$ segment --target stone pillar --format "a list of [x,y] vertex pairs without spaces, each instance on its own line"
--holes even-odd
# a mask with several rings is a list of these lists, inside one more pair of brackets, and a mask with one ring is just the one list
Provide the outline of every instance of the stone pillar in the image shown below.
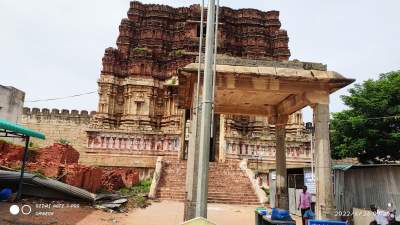
[[187,113],[185,112],[183,112],[181,117],[182,125],[180,138],[181,142],[180,148],[179,146],[178,151],[178,157],[179,161],[181,161],[185,159],[185,139],[186,133],[185,135],[187,123],[186,122],[186,116],[189,116],[185,114]]
[[331,156],[330,144],[329,135],[329,103],[318,103],[313,106],[314,114],[315,133],[315,137],[316,179],[317,202],[316,205],[316,215],[318,219],[329,219],[334,218],[335,211],[333,193],[332,163]]
[[219,136],[214,138],[219,138],[219,162],[225,162],[226,155],[227,149],[227,145],[225,139],[225,115],[221,114],[220,117],[220,121],[219,125],[220,127],[219,132]]
[[285,209],[289,210],[289,202],[288,195],[287,180],[286,157],[285,142],[286,132],[285,128],[288,120],[288,115],[278,115],[276,118],[275,130],[276,140],[276,196],[275,200],[277,208]]

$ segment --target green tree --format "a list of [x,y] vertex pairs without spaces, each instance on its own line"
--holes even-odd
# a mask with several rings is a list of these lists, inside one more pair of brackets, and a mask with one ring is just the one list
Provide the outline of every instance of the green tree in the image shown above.
[[338,159],[348,157],[356,157],[362,162],[372,162],[377,163],[392,162],[400,159],[400,71],[388,72],[390,73],[381,74],[379,80],[369,80],[357,85],[349,90],[350,96],[340,96],[349,109],[333,114],[333,118],[331,121],[331,141],[332,157]]

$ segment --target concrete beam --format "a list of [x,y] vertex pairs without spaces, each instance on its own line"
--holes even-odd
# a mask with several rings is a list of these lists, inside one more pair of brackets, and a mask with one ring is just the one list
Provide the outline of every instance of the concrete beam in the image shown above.
[[313,90],[314,91],[309,91],[305,92],[304,97],[308,102],[311,105],[318,104],[329,104],[329,92],[325,91],[321,91]]
[[315,82],[296,80],[285,80],[281,78],[266,77],[246,75],[240,74],[240,76],[235,76],[231,74],[226,74],[218,73],[216,85],[217,89],[226,90],[238,90],[261,91],[275,92],[292,93],[302,93],[307,90],[328,91],[332,89],[331,85],[327,82]]
[[293,94],[289,96],[277,105],[276,109],[278,114],[289,115],[307,106],[310,103],[304,98],[306,97],[302,94],[298,95],[297,94]]
[[215,113],[220,114],[229,114],[236,115],[234,114],[243,115],[250,115],[269,116],[276,115],[277,113],[276,107],[271,105],[268,105],[260,107],[251,107],[244,105],[216,105],[215,108]]

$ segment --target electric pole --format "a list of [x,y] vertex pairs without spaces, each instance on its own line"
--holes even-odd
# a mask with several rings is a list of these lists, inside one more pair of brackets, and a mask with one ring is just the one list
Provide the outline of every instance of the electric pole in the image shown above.
[[214,27],[215,19],[215,0],[209,0],[208,5],[206,39],[205,64],[203,82],[202,107],[200,125],[199,167],[198,180],[197,202],[196,207],[196,217],[202,217],[207,218],[208,181],[209,156],[210,146],[210,141],[213,100],[213,77],[214,51],[215,25]]

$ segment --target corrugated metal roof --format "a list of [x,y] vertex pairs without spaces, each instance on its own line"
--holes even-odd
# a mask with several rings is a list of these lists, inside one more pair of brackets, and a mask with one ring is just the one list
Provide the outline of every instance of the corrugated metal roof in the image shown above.
[[[72,186],[55,180],[45,178],[41,178],[33,174],[28,173],[24,173],[23,182],[25,189],[23,187],[23,193],[27,195],[42,197],[48,197],[64,199],[76,199],[81,200],[88,201],[93,203],[96,199],[96,195],[87,191],[83,189]],[[5,185],[15,185],[19,182],[20,176],[20,172],[8,171],[0,170],[0,184]]]
[[351,168],[352,167],[354,166],[351,164],[338,164],[331,167],[333,168],[331,169],[336,170],[340,170],[345,171]]

